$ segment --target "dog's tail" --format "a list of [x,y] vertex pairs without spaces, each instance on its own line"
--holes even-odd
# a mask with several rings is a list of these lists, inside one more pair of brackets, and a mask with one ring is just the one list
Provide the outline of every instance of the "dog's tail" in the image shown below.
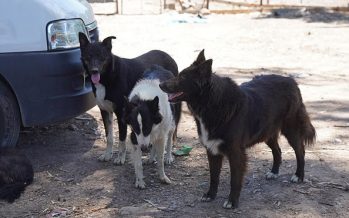
[[303,103],[302,104],[299,110],[298,111],[298,117],[301,122],[301,126],[302,144],[307,145],[311,145],[315,143],[316,137],[316,133],[315,129],[310,120],[310,118]]
[[23,183],[18,183],[6,184],[0,188],[0,199],[4,200],[10,203],[14,202],[15,199],[19,198],[21,194],[25,189],[26,186],[30,184],[25,183],[21,182]]

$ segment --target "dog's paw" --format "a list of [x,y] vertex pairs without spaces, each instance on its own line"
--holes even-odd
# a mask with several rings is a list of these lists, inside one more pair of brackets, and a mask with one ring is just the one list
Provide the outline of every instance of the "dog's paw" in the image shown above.
[[145,184],[144,180],[140,179],[136,179],[135,187],[141,189],[145,189]]
[[160,181],[163,183],[167,184],[171,184],[172,183],[170,179],[165,175],[164,177],[160,177]]
[[166,155],[165,158],[164,163],[167,165],[171,165],[174,161],[174,159],[172,155]]
[[119,152],[118,156],[116,157],[118,158],[115,158],[113,163],[116,165],[124,165],[126,158],[126,152]]
[[201,198],[201,200],[200,198],[201,202],[209,202],[215,199],[213,198],[215,197],[211,197],[207,194],[204,194]]
[[228,200],[224,202],[223,207],[223,208],[228,209],[233,209],[238,207],[238,204],[236,203],[231,202],[233,201]]
[[269,180],[273,180],[278,178],[278,174],[275,174],[271,172],[267,172],[269,173],[266,173],[266,179]]
[[125,161],[126,158],[124,156],[120,156],[120,155],[116,158],[115,158],[113,163],[116,165],[124,165]]
[[291,178],[291,182],[294,183],[299,183],[303,181],[303,180],[296,175],[293,175]]
[[101,155],[98,159],[99,161],[104,162],[110,161],[112,159],[113,153],[111,152],[105,152],[105,153]]

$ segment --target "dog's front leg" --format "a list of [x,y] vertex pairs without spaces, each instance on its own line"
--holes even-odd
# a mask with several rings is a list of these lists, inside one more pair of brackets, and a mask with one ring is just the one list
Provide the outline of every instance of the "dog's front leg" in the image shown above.
[[171,182],[171,181],[166,175],[164,171],[164,152],[166,144],[165,144],[167,141],[167,137],[161,139],[156,142],[157,143],[152,145],[156,147],[156,155],[158,159],[158,163],[157,161],[158,167],[158,171],[161,182],[168,184],[172,183]]
[[210,183],[209,190],[206,194],[205,193],[201,199],[201,201],[206,202],[208,202],[214,199],[215,199],[217,193],[219,181],[219,178],[221,170],[223,158],[223,156],[218,154],[219,155],[214,155],[208,150],[207,149],[208,163],[209,161],[210,179]]
[[114,160],[114,164],[118,165],[122,165],[125,163],[126,155],[126,144],[125,142],[127,134],[127,125],[121,120],[122,115],[119,115],[118,118],[119,136],[119,143],[118,147],[119,147],[118,157]]
[[104,110],[101,110],[101,113],[105,130],[105,132],[107,140],[107,147],[105,153],[98,158],[99,161],[110,161],[112,157],[113,153],[113,113],[108,112]]
[[136,180],[135,185],[137,188],[144,189],[145,187],[145,183],[143,179],[143,174],[142,157],[142,152],[140,146],[136,145],[133,144],[133,153],[132,157],[134,164],[135,172],[136,176]]
[[233,208],[237,208],[239,203],[239,198],[242,186],[244,173],[246,168],[246,162],[247,160],[246,155],[244,150],[237,149],[234,151],[229,152],[228,157],[230,168],[230,174],[231,178],[230,182],[231,184],[231,188],[228,200],[224,202],[223,207],[224,208],[228,209]]

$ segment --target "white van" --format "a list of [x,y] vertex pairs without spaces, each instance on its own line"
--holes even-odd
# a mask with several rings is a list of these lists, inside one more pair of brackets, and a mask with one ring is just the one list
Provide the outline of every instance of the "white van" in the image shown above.
[[0,147],[16,145],[19,135],[20,127],[34,126],[67,120],[80,114],[92,108],[95,104],[90,83],[86,81],[81,62],[78,35],[81,31],[90,36],[91,41],[98,41],[98,27],[91,7],[86,0],[0,0]]

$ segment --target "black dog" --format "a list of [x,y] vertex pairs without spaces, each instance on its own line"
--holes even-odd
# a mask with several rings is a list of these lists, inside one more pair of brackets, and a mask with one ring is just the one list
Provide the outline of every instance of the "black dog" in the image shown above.
[[223,208],[232,208],[237,207],[247,161],[245,149],[260,142],[265,142],[271,148],[274,160],[271,172],[266,175],[268,179],[275,178],[278,174],[281,161],[281,150],[278,144],[278,139],[280,132],[285,136],[295,152],[297,160],[297,169],[290,181],[295,182],[304,181],[304,157],[306,144],[312,144],[315,139],[315,130],[311,123],[302,100],[300,91],[294,79],[275,75],[257,76],[251,81],[239,86],[229,78],[218,76],[212,73],[212,60],[205,60],[204,51],[202,51],[195,62],[190,66],[182,71],[177,77],[160,84],[160,88],[167,93],[171,93],[170,102],[186,101],[195,118],[201,143],[207,148],[207,152],[210,170],[210,187],[208,192],[203,196],[202,201],[210,201],[216,197],[223,157],[226,156],[229,160],[231,175],[231,188],[229,198],[224,204]]
[[[178,68],[176,63],[167,53],[157,50],[153,50],[138,57],[131,59],[120,58],[112,54],[112,45],[111,40],[116,37],[108,37],[101,42],[90,43],[88,39],[83,33],[79,33],[79,37],[81,52],[81,59],[84,67],[91,79],[93,91],[96,97],[97,104],[100,109],[105,129],[107,140],[107,148],[105,153],[98,159],[102,161],[109,161],[112,157],[113,151],[113,112],[117,116],[119,131],[119,155],[113,162],[117,164],[125,164],[126,148],[125,141],[127,133],[127,125],[123,122],[124,100],[124,96],[128,96],[135,84],[142,76],[144,71],[148,68],[155,64],[160,66],[178,76]],[[180,104],[176,104],[177,110],[180,110]]]
[[14,202],[15,199],[19,198],[21,194],[29,184],[31,184],[33,180],[33,169],[31,164],[29,160],[22,154],[18,150],[12,149],[0,149],[0,199],[8,201],[10,203]]

